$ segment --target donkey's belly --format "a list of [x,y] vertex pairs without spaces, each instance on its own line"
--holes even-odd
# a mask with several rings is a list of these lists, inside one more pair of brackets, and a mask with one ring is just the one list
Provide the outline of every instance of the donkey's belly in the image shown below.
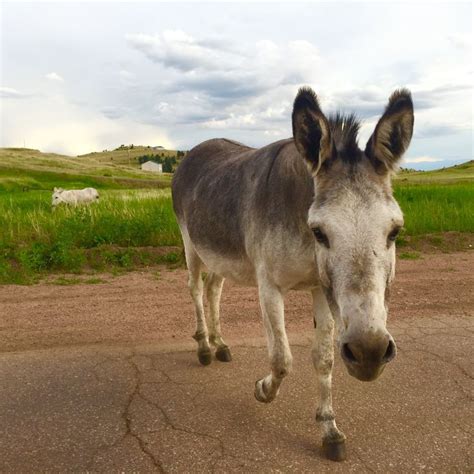
[[[240,285],[247,286],[258,286],[255,266],[256,262],[252,262],[248,257],[240,258],[227,257],[206,248],[197,246],[196,250],[202,261],[209,271],[213,272]],[[290,258],[283,261],[273,260],[271,266],[271,279],[280,287],[283,292],[290,290],[310,290],[318,286],[319,280],[316,267],[312,262],[299,259],[300,260],[294,261]]]
[[247,258],[235,258],[224,256],[206,248],[195,246],[196,251],[204,264],[210,272],[213,272],[240,285],[247,286],[257,286],[254,266],[252,264]]

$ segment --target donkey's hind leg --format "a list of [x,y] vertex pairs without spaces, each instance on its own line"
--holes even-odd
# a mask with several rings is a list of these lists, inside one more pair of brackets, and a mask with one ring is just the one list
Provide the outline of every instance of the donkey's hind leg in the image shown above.
[[209,335],[204,313],[203,300],[203,281],[201,276],[202,262],[199,257],[190,244],[185,242],[185,252],[189,275],[188,285],[194,302],[196,314],[196,331],[193,337],[198,342],[198,351],[197,351],[199,362],[203,365],[209,365],[212,360],[212,355],[209,342]]
[[224,278],[214,273],[209,273],[206,278],[205,284],[207,297],[209,304],[208,322],[209,328],[209,341],[216,349],[216,357],[219,361],[228,362],[232,360],[232,356],[228,347],[222,338],[220,324],[220,301],[224,279]]

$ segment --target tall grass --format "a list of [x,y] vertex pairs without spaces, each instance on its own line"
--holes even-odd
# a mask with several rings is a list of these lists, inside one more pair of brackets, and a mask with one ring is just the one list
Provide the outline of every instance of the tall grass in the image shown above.
[[[85,207],[60,207],[53,212],[51,208],[51,191],[0,192],[0,283],[26,283],[49,271],[80,271],[87,267],[101,270],[119,267],[132,268],[137,264],[152,263],[164,260],[152,249],[163,246],[181,246],[181,238],[173,211],[169,189],[113,190],[100,190],[101,201]],[[474,184],[461,182],[447,185],[425,184],[395,184],[395,195],[405,215],[406,235],[412,236],[449,231],[474,232]],[[163,259],[172,262],[176,260],[176,255],[169,255]]]
[[22,193],[0,194],[0,281],[21,281],[42,272],[50,270],[77,271],[86,265],[100,267],[113,265],[130,266],[137,256],[136,248],[180,245],[180,233],[174,216],[169,190],[101,191],[101,201],[90,206],[76,207],[61,207],[51,210],[51,192],[34,191]]
[[395,190],[395,196],[404,212],[405,220],[406,235],[419,235],[423,234],[449,231],[468,232],[474,232],[474,182],[459,182],[454,184],[444,185],[437,184],[409,185],[396,185]]

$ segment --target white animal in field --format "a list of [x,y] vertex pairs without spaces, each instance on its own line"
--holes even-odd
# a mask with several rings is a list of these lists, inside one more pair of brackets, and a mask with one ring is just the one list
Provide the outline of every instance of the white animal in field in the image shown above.
[[99,195],[98,191],[94,188],[87,188],[80,190],[65,190],[61,188],[57,188],[55,187],[53,191],[52,200],[52,204],[53,208],[60,204],[64,204],[76,206],[82,204],[88,204],[99,200]]

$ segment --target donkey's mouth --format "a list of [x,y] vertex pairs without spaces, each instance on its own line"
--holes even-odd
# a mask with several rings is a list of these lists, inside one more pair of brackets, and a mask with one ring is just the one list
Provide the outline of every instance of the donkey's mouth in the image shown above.
[[373,341],[370,345],[357,342],[346,342],[341,345],[341,355],[344,362],[350,375],[362,381],[372,381],[378,378],[383,371],[387,363],[394,359],[396,352],[396,344],[388,333],[386,337]]
[[345,363],[348,373],[355,378],[361,381],[368,382],[376,380],[383,372],[386,365],[385,363],[378,366],[365,366]]

